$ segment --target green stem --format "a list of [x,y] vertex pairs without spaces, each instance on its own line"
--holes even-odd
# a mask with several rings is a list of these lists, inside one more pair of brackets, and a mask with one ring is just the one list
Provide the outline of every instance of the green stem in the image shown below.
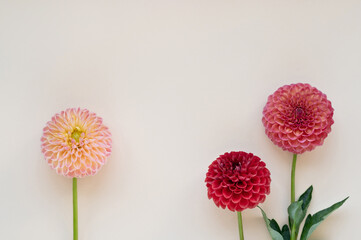
[[[292,170],[291,173],[291,203],[295,202],[295,176],[296,168],[297,154],[293,154]],[[296,227],[296,226],[294,223],[293,226],[289,226],[291,227],[291,240],[297,240]]]
[[292,227],[291,232],[291,240],[297,240],[296,228],[295,223]]
[[238,222],[239,232],[240,240],[244,240],[243,227],[242,220],[242,216],[241,212],[237,212],[238,218]]
[[293,154],[292,170],[291,175],[291,203],[295,202],[295,176],[296,168],[297,154]]
[[74,240],[78,240],[78,211],[77,194],[77,178],[73,178],[73,237]]

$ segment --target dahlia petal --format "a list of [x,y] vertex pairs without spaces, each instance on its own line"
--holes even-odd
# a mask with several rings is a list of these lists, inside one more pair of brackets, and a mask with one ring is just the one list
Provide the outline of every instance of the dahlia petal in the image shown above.
[[266,164],[263,162],[259,162],[258,167],[259,168],[266,167]]
[[279,132],[277,138],[278,136],[279,141],[285,141],[289,139],[288,135],[281,132]]
[[256,176],[251,178],[251,183],[254,184],[259,184],[260,182],[260,178]]
[[230,178],[229,179],[233,182],[237,182],[238,180],[238,176],[232,175],[228,177]]
[[264,196],[266,195],[260,195],[259,203],[263,203],[264,202],[266,197]]
[[[258,184],[262,185],[265,185],[267,183],[267,179],[263,177],[264,178],[260,178],[260,183]],[[264,176],[263,172],[262,174],[258,174]]]
[[252,192],[255,193],[259,193],[260,191],[260,186],[256,185],[255,184],[252,188]]
[[[216,180],[214,181],[213,181],[211,185],[213,189],[217,189],[221,188],[221,185],[222,181],[220,180]],[[209,178],[208,179],[209,181]]]
[[52,161],[51,165],[52,163],[52,168],[55,168],[53,169],[57,168],[58,164],[58,161]]
[[302,136],[303,137],[299,137],[298,140],[298,142],[301,143],[302,146],[302,142],[303,143],[307,141],[307,138]]
[[82,176],[82,175],[79,169],[78,169],[74,171],[75,175],[78,176]]
[[279,126],[277,124],[273,124],[270,129],[267,129],[271,132],[278,132],[279,130]]
[[66,175],[69,171],[67,167],[65,166],[63,166],[62,169],[62,175]]
[[241,199],[240,203],[239,201],[239,206],[243,209],[244,209],[248,208],[249,202],[247,199]]
[[232,211],[235,211],[236,209],[236,204],[231,201],[230,201],[228,205],[227,204],[228,208]]
[[214,195],[218,197],[224,196],[223,195],[223,189],[218,189],[214,191]]
[[276,120],[275,118],[275,122],[280,125],[283,126],[284,124],[284,120],[280,118],[277,118]]
[[84,174],[86,173],[86,169],[85,165],[81,164],[80,169],[81,173]]
[[72,160],[69,158],[68,157],[65,161],[65,166],[67,166],[69,168],[72,164]]
[[240,194],[244,191],[242,189],[234,187],[236,188],[230,190],[235,194]]
[[227,206],[231,200],[231,198],[229,198],[221,197],[220,199],[220,203],[222,203],[222,205]]
[[64,164],[65,165],[63,161],[58,161],[58,168],[63,168]]
[[260,187],[259,188],[259,194],[265,194],[266,192],[266,188],[262,186]]
[[251,198],[252,197],[252,193],[250,192],[242,191],[242,198],[247,199],[247,200]]
[[219,207],[223,208],[224,210],[226,207],[226,205],[221,202],[219,202]]
[[232,202],[237,203],[242,199],[242,195],[240,194],[233,194],[231,200]]
[[73,166],[76,168],[74,169],[78,169],[76,170],[80,169],[81,165],[81,163],[78,159],[78,161],[75,161],[73,164]]
[[244,189],[244,191],[250,191],[252,189],[253,185],[250,181]]
[[260,195],[259,194],[256,194],[252,195],[252,196],[249,201],[253,203],[258,203],[260,199]]
[[257,175],[257,171],[253,170],[255,171],[249,171],[249,177],[255,177]]
[[281,147],[286,150],[289,149],[293,148],[292,147],[288,141],[284,141],[283,143],[282,141],[282,146]]
[[75,177],[73,172],[69,171],[67,175],[67,176],[72,178]]
[[297,137],[299,137],[304,133],[298,129],[297,128],[294,132],[294,135]]
[[293,140],[291,138],[288,142],[290,145],[291,146],[294,148],[299,146],[300,144],[297,140]]
[[244,189],[246,186],[247,188],[247,183],[243,181],[241,181],[236,184],[237,188]]
[[290,133],[285,136],[287,140],[288,139],[289,139],[293,141],[297,139],[298,137],[294,134],[296,133],[291,132],[293,133]]
[[229,188],[223,188],[223,192],[222,190],[223,194],[223,196],[228,199],[229,198],[232,196],[232,190],[231,192]]
[[310,146],[311,142],[307,141],[303,141],[305,142],[300,142],[300,146],[301,145],[303,149],[306,149]]
[[44,155],[45,155],[46,158],[51,158],[53,156],[53,152],[49,151],[46,151]]

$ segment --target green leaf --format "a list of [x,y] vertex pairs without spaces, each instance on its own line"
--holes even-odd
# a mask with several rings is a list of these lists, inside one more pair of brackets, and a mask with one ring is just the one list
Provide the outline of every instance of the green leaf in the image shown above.
[[[297,213],[294,214],[298,215],[294,217],[296,222],[294,223],[296,224],[294,228],[295,230],[296,236],[298,235],[299,229],[302,222],[305,217],[312,198],[313,187],[312,185],[298,198],[300,199],[296,202],[301,202],[302,200],[301,209],[297,209]],[[290,215],[289,219],[289,223],[292,228],[293,226],[293,220]]]
[[313,215],[309,214],[306,219],[306,220],[301,236],[300,240],[307,240],[315,229],[316,229],[323,220],[334,211],[343,205],[343,204],[348,198],[348,197],[343,200],[333,205],[328,208],[322,210]]
[[312,185],[300,196],[298,201],[302,200],[302,202],[303,200],[302,209],[304,213],[304,215],[306,215],[307,210],[310,204],[312,197],[313,187]]
[[301,199],[300,201],[296,201],[291,204],[288,208],[288,211],[290,223],[291,228],[296,230],[296,233],[298,233],[299,227],[304,217],[303,209],[302,208],[303,202]]
[[270,227],[280,233],[281,233],[281,230],[278,224],[275,219],[271,219],[273,220],[270,220]]
[[281,234],[282,235],[284,240],[290,240],[290,232],[289,228],[287,224],[286,224],[282,227]]
[[[276,230],[273,227],[280,229],[276,221],[273,218],[272,220],[268,219],[268,218],[265,212],[259,207],[260,211],[261,210],[263,217],[264,220],[266,224],[266,226],[271,236],[272,240],[284,240],[283,236]],[[271,225],[271,221],[272,223],[272,228]]]
[[298,201],[292,202],[288,209],[289,217],[289,225],[291,228],[293,233],[297,236],[299,231],[300,226],[302,222],[305,217],[312,198],[313,187],[312,185],[299,197]]

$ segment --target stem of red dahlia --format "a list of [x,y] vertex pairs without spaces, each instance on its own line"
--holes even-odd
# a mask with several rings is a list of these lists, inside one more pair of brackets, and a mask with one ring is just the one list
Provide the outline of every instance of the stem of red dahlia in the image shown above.
[[291,203],[295,202],[295,174],[296,168],[297,154],[293,154],[292,170],[291,175]]
[[239,232],[240,240],[244,240],[243,228],[242,219],[242,215],[240,211],[238,213],[237,211],[238,218],[238,222]]
[[73,178],[73,237],[74,240],[78,240],[78,211],[77,194],[77,178]]

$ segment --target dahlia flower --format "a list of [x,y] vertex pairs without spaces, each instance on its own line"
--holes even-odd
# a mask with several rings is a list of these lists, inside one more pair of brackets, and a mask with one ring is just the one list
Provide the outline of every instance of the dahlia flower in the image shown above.
[[56,114],[52,118],[46,125],[43,131],[43,135],[41,138],[41,148],[47,162],[57,173],[69,177],[78,178],[96,174],[105,163],[108,156],[110,155],[112,146],[111,134],[106,126],[104,126],[101,118],[85,109],[75,108],[71,108]]
[[258,157],[251,153],[241,152],[232,152],[226,153],[218,157],[209,167],[205,180],[208,191],[208,198],[213,200],[216,205],[225,209],[226,207],[230,210],[240,212],[248,208],[254,208],[260,203],[264,202],[266,197],[270,192],[270,184],[271,180],[270,175],[270,171],[266,168],[266,164]]
[[331,131],[331,125],[334,123],[333,118],[333,109],[331,103],[322,92],[308,84],[299,83],[284,86],[280,88],[274,93],[268,97],[268,100],[263,110],[263,116],[262,121],[265,128],[266,135],[270,138],[273,143],[285,150],[296,154],[300,154],[306,151],[310,151],[323,144],[324,140]]
[[[262,121],[265,128],[266,135],[270,138],[272,142],[286,151],[293,153],[293,157],[291,175],[291,204],[288,208],[289,220],[289,226],[285,225],[281,229],[275,219],[269,220],[262,209],[262,213],[269,232],[274,239],[283,239],[297,240],[301,223],[305,217],[312,197],[313,186],[312,186],[296,200],[295,183],[295,179],[297,155],[312,150],[317,146],[322,145],[325,139],[331,131],[331,127],[333,123],[333,109],[331,103],[322,92],[308,84],[299,83],[297,84],[285,85],[269,96],[266,105],[263,110],[263,116]],[[341,206],[347,198],[313,215],[309,214],[304,225],[300,240],[308,239],[310,235],[320,223],[332,212]]]

